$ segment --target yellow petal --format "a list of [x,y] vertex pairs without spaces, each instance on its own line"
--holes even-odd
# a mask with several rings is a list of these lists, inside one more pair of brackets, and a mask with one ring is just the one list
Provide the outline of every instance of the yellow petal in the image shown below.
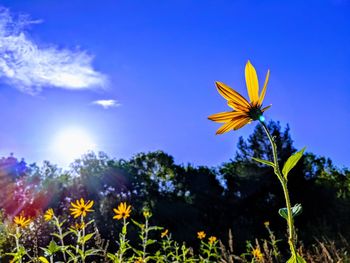
[[268,82],[270,73],[270,70],[267,71],[269,72],[267,72],[265,80],[264,85],[259,98],[259,103],[257,104],[262,105],[265,95]]
[[115,219],[119,220],[123,217],[120,215],[116,215],[112,218]]
[[259,93],[259,88],[258,79],[255,68],[253,66],[250,62],[249,59],[248,61],[245,68],[245,76],[248,93],[250,100],[251,103],[253,104],[257,102],[258,102],[259,98],[258,91]]
[[261,111],[263,112],[270,108],[272,105],[271,105],[264,107]]
[[216,85],[219,93],[227,100],[232,100],[239,104],[243,106],[248,107],[250,106],[248,101],[241,95],[237,92],[235,91],[225,84],[221,82],[216,82]]
[[86,209],[90,209],[92,207],[94,203],[94,201],[89,201],[86,205]]
[[228,104],[228,106],[238,111],[247,112],[249,111],[249,108],[247,107],[242,106],[242,105],[235,102],[236,101],[229,100],[227,104]]
[[231,121],[229,122],[228,122],[221,126],[216,132],[217,135],[220,134],[226,133],[227,132],[232,129],[233,129],[233,127],[235,123],[235,121]]
[[72,202],[71,201],[71,206],[78,209],[81,207],[77,205]]
[[230,122],[226,123],[219,128],[216,133],[217,134],[222,134],[227,132],[231,130],[236,126],[239,121],[248,118],[244,115],[240,115],[242,116],[239,116],[231,120]]
[[235,124],[233,128],[235,130],[237,130],[241,128],[250,122],[250,119],[248,118],[244,118],[242,119],[241,119],[235,122]]
[[242,112],[232,111],[230,112],[223,112],[214,114],[209,116],[208,119],[209,119],[216,122],[223,123],[231,121],[234,118],[243,115]]

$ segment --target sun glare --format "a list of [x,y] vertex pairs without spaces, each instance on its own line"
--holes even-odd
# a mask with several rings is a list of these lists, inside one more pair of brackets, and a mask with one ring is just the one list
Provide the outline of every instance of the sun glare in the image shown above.
[[82,129],[78,128],[68,128],[70,129],[65,129],[59,132],[54,139],[53,144],[53,152],[55,153],[56,157],[60,162],[68,164],[72,162],[76,159],[80,157],[87,152],[96,150],[96,145],[92,137],[89,133]]

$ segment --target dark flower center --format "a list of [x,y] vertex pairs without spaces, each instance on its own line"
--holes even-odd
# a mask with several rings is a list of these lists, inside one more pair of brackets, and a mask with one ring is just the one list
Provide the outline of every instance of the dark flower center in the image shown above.
[[263,114],[262,110],[261,112],[261,107],[259,106],[252,106],[249,111],[248,114],[251,119],[255,121],[255,120],[259,120],[259,119]]

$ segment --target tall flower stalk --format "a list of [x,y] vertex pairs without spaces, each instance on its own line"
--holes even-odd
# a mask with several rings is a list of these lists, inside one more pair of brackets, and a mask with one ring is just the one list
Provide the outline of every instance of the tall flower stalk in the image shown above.
[[[300,258],[298,262],[302,262],[300,256],[298,256],[296,249],[296,239],[294,225],[294,216],[302,210],[297,211],[293,214],[287,183],[288,182],[287,175],[283,175],[279,166],[278,159],[277,146],[274,139],[271,135],[264,121],[260,120],[260,122],[263,127],[265,132],[269,139],[272,148],[273,156],[273,165],[270,163],[266,163],[274,168],[274,172],[278,178],[282,186],[285,200],[286,204],[287,216],[286,221],[287,219],[288,231],[288,241],[291,253],[293,258],[297,259],[298,257]],[[263,160],[258,159],[254,158],[256,161],[264,163]],[[285,213],[284,215],[281,209],[280,213],[282,217],[285,217]],[[303,149],[302,152],[297,152],[302,154]],[[286,165],[289,162],[287,161]]]
[[120,263],[124,262],[124,256],[127,251],[131,248],[126,238],[128,222],[126,220],[130,215],[132,209],[130,205],[126,205],[128,204],[125,202],[123,202],[118,205],[118,207],[113,209],[114,213],[113,219],[119,220],[123,219],[122,231],[119,235],[119,248],[117,253],[116,254],[108,253],[107,256],[110,259],[115,263]]
[[216,134],[222,134],[232,130],[237,130],[250,123],[253,121],[259,121],[263,127],[268,137],[271,144],[273,155],[273,162],[256,158],[252,158],[254,160],[269,166],[273,167],[274,171],[282,186],[283,191],[286,204],[286,208],[282,208],[278,211],[280,215],[287,220],[288,230],[288,241],[291,253],[291,257],[286,263],[302,263],[306,261],[297,254],[296,247],[296,237],[294,227],[294,217],[300,213],[302,209],[300,203],[292,207],[287,184],[289,171],[295,166],[302,156],[305,149],[303,149],[289,157],[289,158],[284,165],[282,171],[279,166],[278,159],[277,146],[266,125],[264,122],[265,119],[263,114],[270,106],[262,108],[262,104],[265,97],[270,71],[267,72],[263,87],[259,95],[259,83],[256,71],[252,64],[248,61],[245,67],[245,76],[248,94],[250,102],[244,98],[244,97],[224,83],[220,82],[216,82],[216,84],[218,91],[227,101],[228,106],[232,108],[232,110],[227,112],[222,112],[214,114],[208,117],[210,120],[224,124],[217,130]]
[[[77,254],[79,254],[82,263],[84,263],[87,257],[94,255],[100,251],[93,249],[86,250],[85,245],[90,239],[94,237],[95,232],[86,234],[86,227],[95,221],[91,220],[85,224],[84,218],[89,212],[93,212],[92,208],[95,201],[88,200],[87,203],[82,197],[80,200],[76,200],[75,203],[71,202],[71,209],[70,207],[71,215],[75,218],[80,218],[80,223],[76,223],[76,227],[71,229],[73,233],[77,236],[77,242],[75,252]],[[74,261],[78,258],[74,257]]]
[[9,234],[15,238],[16,249],[16,253],[7,253],[7,255],[9,255],[13,256],[12,262],[16,262],[21,263],[23,262],[23,257],[24,255],[28,255],[26,250],[20,243],[20,239],[22,235],[21,230],[22,229],[26,228],[31,222],[31,219],[24,217],[26,216],[20,215],[14,217],[13,221],[16,226],[16,233],[14,234]]
[[14,236],[16,245],[16,249],[18,260],[19,263],[22,263],[22,254],[20,245],[19,241],[20,235],[21,237],[20,230],[20,229],[17,225],[16,227],[16,234],[12,236]]
[[49,221],[53,220],[54,224],[56,227],[58,231],[58,233],[54,233],[53,235],[57,237],[60,241],[61,246],[61,250],[63,257],[64,262],[67,262],[66,253],[66,247],[64,243],[64,237],[70,232],[63,233],[62,228],[62,226],[64,222],[60,222],[58,217],[55,214],[52,208],[50,208],[45,212],[44,217],[45,221],[49,222]]

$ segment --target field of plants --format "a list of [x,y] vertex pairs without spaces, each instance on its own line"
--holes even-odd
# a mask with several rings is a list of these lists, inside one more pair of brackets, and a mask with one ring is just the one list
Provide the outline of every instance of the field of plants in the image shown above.
[[282,130],[280,124],[272,121],[267,123],[263,114],[270,106],[262,107],[269,78],[269,70],[260,91],[257,74],[252,64],[248,60],[245,70],[249,101],[222,82],[216,82],[217,89],[232,110],[211,115],[209,119],[223,124],[216,132],[220,134],[239,129],[249,123],[257,122],[254,133],[246,140],[240,138],[235,158],[217,167],[194,167],[190,165],[177,165],[171,156],[161,151],[137,154],[129,160],[112,159],[103,153],[89,153],[72,163],[70,170],[64,171],[47,161],[41,167],[18,160],[13,156],[5,157],[0,160],[1,198],[0,252],[2,262],[139,262],[257,262],[261,263],[278,262],[298,263],[311,262],[350,262],[348,238],[350,231],[350,170],[336,168],[329,159],[317,156],[302,149],[298,151],[294,148],[289,126]]

